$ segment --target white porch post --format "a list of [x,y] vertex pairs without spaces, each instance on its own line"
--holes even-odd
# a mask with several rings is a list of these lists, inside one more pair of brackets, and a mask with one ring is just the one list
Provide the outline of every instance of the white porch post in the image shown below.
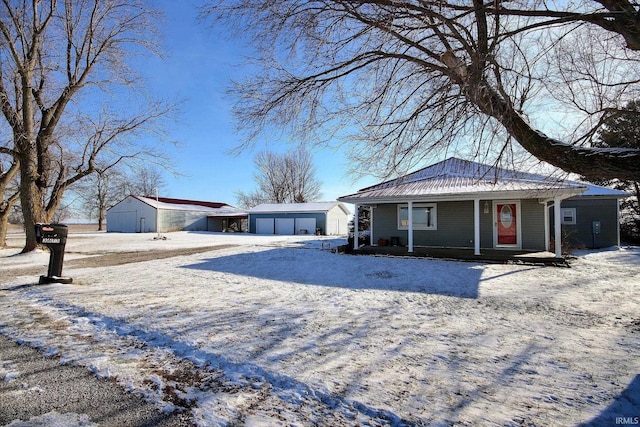
[[357,251],[359,239],[359,205],[355,203],[354,208],[355,212],[354,213],[354,236],[353,249]]
[[480,255],[480,199],[474,199],[474,255]]
[[413,232],[413,212],[412,214],[413,202],[409,200],[408,205],[408,252],[411,253],[413,252],[413,244],[414,246],[413,237],[414,239]]
[[562,257],[562,252],[561,229],[561,199],[557,197],[554,200],[554,229],[555,251],[555,255],[558,259]]
[[546,200],[544,203],[544,221],[545,227],[544,225],[545,235],[545,250],[548,251],[550,250],[550,233],[549,212],[550,207],[547,202]]

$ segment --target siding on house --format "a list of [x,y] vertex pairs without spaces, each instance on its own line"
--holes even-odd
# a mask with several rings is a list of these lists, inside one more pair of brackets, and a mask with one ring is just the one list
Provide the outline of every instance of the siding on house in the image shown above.
[[545,247],[545,220],[544,213],[545,205],[538,202],[538,199],[525,199],[521,201],[521,215],[522,225],[521,229],[522,235],[522,250],[548,250]]
[[[566,244],[577,247],[598,248],[614,246],[619,244],[618,239],[619,222],[618,215],[618,204],[619,202],[617,198],[577,197],[579,198],[572,198],[562,201],[562,208],[576,208],[576,225],[563,224],[562,229],[563,237]],[[593,221],[600,221],[600,234],[593,236]],[[551,208],[551,224],[553,228],[553,208]]]
[[[451,247],[473,247],[473,201],[458,201],[454,202],[436,202],[437,230],[414,230],[414,245],[418,246]],[[374,219],[373,224],[373,243],[377,244],[379,238],[389,240],[393,237],[399,237],[400,245],[404,246],[408,245],[408,230],[398,230],[398,204],[379,204],[373,210]]]
[[[419,246],[469,248],[474,247],[473,201],[449,201],[437,202],[437,230],[414,230],[414,245]],[[528,200],[520,200],[522,227],[522,248],[529,250],[545,250],[544,205],[540,204],[537,199]],[[408,245],[408,230],[398,230],[397,219],[397,204],[378,204],[373,210],[373,244],[377,244],[379,238],[389,240],[393,237],[399,237],[400,245],[404,246]],[[480,200],[480,247],[489,248],[494,248],[493,218],[491,212],[484,214],[484,206],[485,200]],[[489,206],[493,203],[488,200]]]

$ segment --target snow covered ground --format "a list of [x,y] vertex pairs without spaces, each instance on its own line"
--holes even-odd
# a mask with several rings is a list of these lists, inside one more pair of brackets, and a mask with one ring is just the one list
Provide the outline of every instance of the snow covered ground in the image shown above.
[[[640,417],[640,248],[580,252],[570,268],[469,263],[440,260],[341,255],[322,249],[345,240],[311,236],[284,237],[188,232],[166,234],[167,240],[154,240],[155,235],[90,233],[70,235],[63,275],[73,277],[73,284],[33,285],[46,270],[48,252],[17,255],[18,249],[0,250],[0,333],[59,357],[61,362],[87,366],[98,375],[111,378],[168,411],[187,410],[199,425],[489,425],[610,425]],[[0,360],[0,377],[10,380],[20,373],[3,369]]]

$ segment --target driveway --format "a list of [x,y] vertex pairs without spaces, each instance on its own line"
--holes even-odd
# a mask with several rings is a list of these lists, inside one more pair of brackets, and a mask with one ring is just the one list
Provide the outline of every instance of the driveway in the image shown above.
[[[192,426],[186,414],[164,414],[158,411],[155,406],[128,392],[111,380],[100,379],[83,367],[61,365],[57,357],[45,357],[40,351],[24,345],[20,345],[0,334],[0,425],[23,426],[47,425],[90,426],[98,424],[102,426]],[[16,420],[29,421],[23,424]]]

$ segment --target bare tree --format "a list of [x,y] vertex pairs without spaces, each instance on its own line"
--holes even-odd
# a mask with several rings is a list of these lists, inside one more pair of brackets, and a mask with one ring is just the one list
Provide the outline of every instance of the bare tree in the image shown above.
[[81,200],[85,215],[98,220],[98,231],[104,230],[104,223],[106,216],[106,211],[120,200],[124,199],[124,185],[125,179],[121,171],[116,168],[98,168],[95,172],[81,181],[73,188],[73,192],[77,194]]
[[4,0],[0,3],[0,93],[2,116],[12,131],[13,141],[11,153],[19,163],[20,199],[26,233],[25,252],[36,248],[34,223],[51,221],[67,188],[95,171],[97,162],[116,164],[129,158],[162,155],[155,147],[142,147],[137,142],[143,134],[156,133],[160,139],[159,129],[160,119],[167,116],[172,107],[161,103],[147,101],[145,97],[131,93],[140,85],[135,75],[125,61],[143,50],[155,52],[155,13],[149,3],[142,0],[36,0],[32,1]]
[[104,224],[107,210],[129,195],[153,196],[165,186],[162,175],[156,167],[132,164],[127,172],[126,167],[120,166],[97,167],[94,173],[81,181],[74,187],[73,191],[81,199],[84,214],[98,220],[98,231],[104,230]]
[[253,162],[257,171],[253,176],[259,188],[250,193],[236,192],[239,205],[246,208],[252,207],[262,203],[302,203],[317,200],[320,196],[321,183],[316,178],[311,154],[303,148],[299,148],[291,152],[282,154],[269,151],[263,151],[257,154]]
[[[344,137],[341,130],[357,142],[351,155],[373,170],[383,164],[387,174],[402,166],[406,169],[430,154],[465,149],[475,156],[485,155],[499,158],[509,151],[513,140],[537,158],[568,171],[601,178],[616,178],[637,181],[640,176],[640,149],[607,149],[590,144],[605,118],[625,110],[625,102],[636,97],[640,88],[640,5],[629,0],[560,2],[533,0],[514,3],[496,2],[456,2],[404,0],[281,0],[223,0],[209,3],[202,14],[234,30],[233,37],[247,37],[256,49],[258,71],[250,80],[235,83],[232,92],[239,97],[235,113],[250,142],[267,127],[287,128],[298,138],[308,138],[321,128],[328,137]],[[548,125],[556,111],[555,123]]]
[[126,181],[127,193],[130,194],[145,196],[153,196],[164,188],[166,184],[164,179],[159,169],[155,167],[147,165],[137,167],[133,168]]

